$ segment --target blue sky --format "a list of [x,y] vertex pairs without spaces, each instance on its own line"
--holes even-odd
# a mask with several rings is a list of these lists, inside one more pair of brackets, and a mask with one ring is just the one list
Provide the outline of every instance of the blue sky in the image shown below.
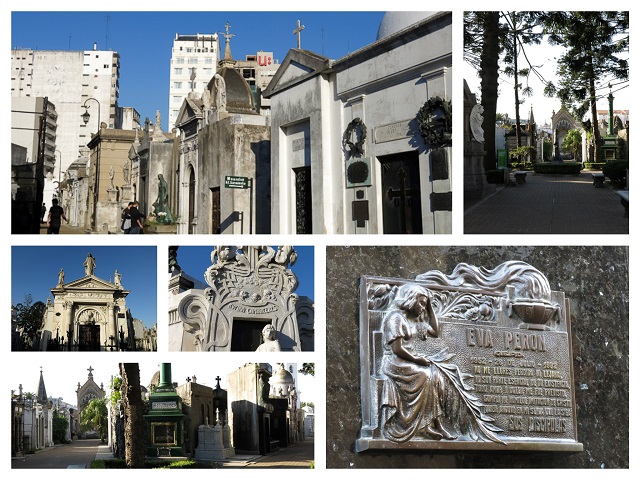
[[[178,250],[177,260],[183,272],[204,283],[204,272],[212,264],[210,259],[213,246],[181,246]],[[314,300],[314,247],[310,246],[294,246],[295,251],[299,254],[296,262],[291,268],[298,278],[299,286],[295,293],[301,296],[307,296]]]
[[64,269],[66,283],[85,277],[84,263],[89,251],[96,260],[95,276],[108,281],[112,281],[116,268],[122,276],[122,286],[131,292],[126,298],[126,303],[135,318],[142,320],[146,327],[150,327],[157,322],[157,260],[156,247],[125,247],[119,246],[115,247],[86,245],[88,246],[13,246],[11,254],[12,283],[11,294],[12,304],[24,302],[25,295],[31,294],[34,302],[41,301],[46,303],[47,297],[53,298],[50,289],[56,286],[60,269]]
[[375,41],[378,28],[384,12],[129,12],[125,11],[103,12],[27,12],[13,11],[11,15],[11,48],[28,48],[42,50],[92,50],[95,41],[99,50],[115,50],[121,55],[119,106],[133,107],[141,114],[141,123],[148,116],[154,123],[156,110],[160,109],[163,128],[168,126],[169,82],[171,49],[176,33],[186,34],[223,32],[226,21],[231,25],[230,33],[237,35],[231,39],[231,49],[234,58],[243,60],[247,54],[255,54],[260,50],[274,53],[274,58],[282,63],[289,49],[298,46],[293,31],[299,19],[304,27],[301,39],[301,47],[334,59],[341,57]]

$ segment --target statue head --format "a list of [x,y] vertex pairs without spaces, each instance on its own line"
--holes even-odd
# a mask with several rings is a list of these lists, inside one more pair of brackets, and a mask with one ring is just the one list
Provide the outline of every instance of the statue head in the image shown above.
[[272,325],[270,324],[266,324],[262,331],[262,335],[265,342],[269,340],[275,340],[275,331]]

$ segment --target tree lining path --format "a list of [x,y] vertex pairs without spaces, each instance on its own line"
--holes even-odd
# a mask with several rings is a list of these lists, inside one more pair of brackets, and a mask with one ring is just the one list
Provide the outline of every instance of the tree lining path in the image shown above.
[[465,210],[464,219],[464,234],[629,234],[629,219],[625,217],[625,210],[618,195],[610,188],[594,188],[590,171],[574,175],[544,175],[527,172],[526,184],[504,187]]

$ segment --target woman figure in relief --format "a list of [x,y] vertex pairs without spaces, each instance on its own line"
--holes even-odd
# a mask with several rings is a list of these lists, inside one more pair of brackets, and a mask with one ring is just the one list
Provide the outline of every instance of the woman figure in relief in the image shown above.
[[386,376],[383,387],[380,405],[382,433],[389,440],[400,443],[405,442],[417,435],[430,439],[455,439],[456,437],[445,430],[441,421],[444,414],[444,401],[446,389],[446,380],[436,366],[426,357],[415,352],[415,341],[438,336],[439,326],[431,304],[431,297],[428,290],[418,284],[406,284],[399,288],[394,307],[386,314],[382,324],[384,347],[384,353],[381,366],[382,373]]

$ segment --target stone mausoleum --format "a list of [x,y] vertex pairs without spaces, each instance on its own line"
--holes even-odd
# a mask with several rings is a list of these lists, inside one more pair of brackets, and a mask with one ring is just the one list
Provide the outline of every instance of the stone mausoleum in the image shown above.
[[123,276],[115,269],[113,282],[103,280],[95,275],[96,259],[89,253],[84,263],[85,277],[65,283],[64,268],[59,271],[57,285],[51,289],[53,300],[47,299],[39,350],[92,351],[108,351],[135,345],[135,336],[131,314],[126,306],[126,298],[130,291],[124,288],[121,282]]
[[271,233],[362,234],[402,233],[423,234],[450,233],[452,219],[451,92],[452,72],[452,12],[391,12],[384,15],[375,42],[336,60],[299,48],[290,50],[263,95],[271,100]]

